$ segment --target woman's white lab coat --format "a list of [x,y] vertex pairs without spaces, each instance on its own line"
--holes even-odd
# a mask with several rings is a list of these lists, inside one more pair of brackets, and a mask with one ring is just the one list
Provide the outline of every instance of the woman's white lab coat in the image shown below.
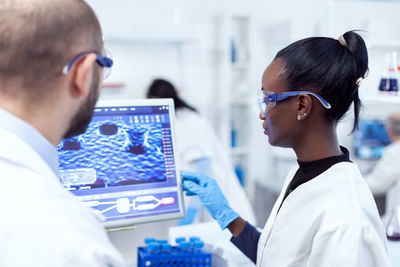
[[348,162],[342,162],[334,165],[326,171],[310,181],[301,185],[288,196],[279,210],[286,188],[296,172],[297,168],[293,169],[287,177],[281,193],[262,232],[258,245],[257,256],[257,266],[289,267],[385,267],[390,265],[387,255],[386,237],[372,196],[356,165]]

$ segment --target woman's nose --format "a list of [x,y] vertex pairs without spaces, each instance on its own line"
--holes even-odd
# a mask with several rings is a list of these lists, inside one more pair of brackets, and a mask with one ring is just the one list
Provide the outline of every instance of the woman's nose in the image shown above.
[[260,113],[259,112],[259,117],[261,120],[265,120],[266,119],[264,114]]

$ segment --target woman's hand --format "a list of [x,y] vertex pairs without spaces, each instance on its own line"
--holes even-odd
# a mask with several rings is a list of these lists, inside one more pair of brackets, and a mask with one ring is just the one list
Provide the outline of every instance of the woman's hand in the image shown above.
[[229,205],[229,204],[215,180],[203,174],[193,172],[181,171],[181,174],[183,182],[183,190],[187,191],[186,195],[190,196],[193,195],[197,195],[210,214],[219,224],[222,230],[223,230],[233,221],[239,217],[239,214],[234,211]]

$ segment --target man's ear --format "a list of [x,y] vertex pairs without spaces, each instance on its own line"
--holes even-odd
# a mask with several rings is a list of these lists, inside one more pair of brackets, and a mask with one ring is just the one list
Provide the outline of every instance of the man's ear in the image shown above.
[[90,86],[92,82],[93,73],[96,60],[96,54],[92,53],[78,61],[74,65],[72,69],[71,88],[70,86],[71,93],[73,97],[80,97],[84,96],[84,97],[88,95],[90,91]]

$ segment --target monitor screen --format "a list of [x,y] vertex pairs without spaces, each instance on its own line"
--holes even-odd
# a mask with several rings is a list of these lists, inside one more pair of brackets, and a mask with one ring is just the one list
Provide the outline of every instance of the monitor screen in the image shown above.
[[151,99],[149,100],[115,101],[107,101],[99,102],[94,111],[93,118],[84,134],[64,140],[58,145],[60,169],[60,179],[65,188],[73,193],[82,201],[93,209],[104,221],[106,228],[116,228],[146,222],[183,217],[184,211],[182,193],[176,158],[174,136],[174,112],[173,101],[169,99]]
[[356,156],[362,159],[372,160],[381,158],[383,151],[385,146],[391,143],[390,138],[385,128],[383,120],[365,119],[359,120],[358,129],[354,132],[353,139],[353,145]]

